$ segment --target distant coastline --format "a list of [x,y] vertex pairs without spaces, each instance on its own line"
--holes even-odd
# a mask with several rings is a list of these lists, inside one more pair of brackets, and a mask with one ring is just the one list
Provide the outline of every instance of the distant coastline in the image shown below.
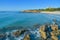
[[43,13],[54,14],[60,14],[60,8],[46,8],[45,9],[41,9],[29,10],[25,10],[21,12],[33,13]]

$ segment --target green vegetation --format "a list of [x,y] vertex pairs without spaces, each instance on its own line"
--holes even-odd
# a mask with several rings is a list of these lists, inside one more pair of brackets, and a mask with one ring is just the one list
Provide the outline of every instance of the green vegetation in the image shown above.
[[29,10],[25,10],[22,12],[36,12],[47,11],[60,11],[60,8],[46,8],[44,9],[39,9]]
[[42,11],[60,11],[60,8],[45,8],[47,9],[42,9]]

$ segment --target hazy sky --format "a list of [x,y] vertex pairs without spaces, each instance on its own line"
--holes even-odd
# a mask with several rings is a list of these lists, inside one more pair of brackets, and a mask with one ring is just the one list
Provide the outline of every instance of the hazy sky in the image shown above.
[[23,10],[32,9],[36,9],[49,7],[60,7],[60,0],[0,0],[0,11],[16,11]]

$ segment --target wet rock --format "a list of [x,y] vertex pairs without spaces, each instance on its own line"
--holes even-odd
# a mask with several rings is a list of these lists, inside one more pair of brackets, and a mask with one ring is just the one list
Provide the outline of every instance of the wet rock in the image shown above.
[[27,36],[26,34],[23,40],[30,40],[30,37],[28,33]]
[[45,25],[41,26],[39,30],[40,34],[43,39],[46,39],[46,32],[44,32],[45,28]]
[[59,39],[55,36],[51,36],[52,40],[57,40]]
[[51,37],[53,40],[57,40],[60,39],[60,38],[57,37],[60,36],[59,30],[55,31],[52,31],[51,33]]
[[51,33],[51,37],[53,40],[57,40],[60,39],[60,38],[57,37],[60,36],[60,32],[58,28],[58,25],[54,24],[55,25],[51,25],[51,27],[53,31]]
[[25,34],[23,33],[27,31],[28,30],[19,30],[15,32],[13,32],[13,35],[17,37],[21,35],[21,34]]
[[58,25],[51,25],[51,27],[53,31],[57,31],[58,29]]
[[[41,37],[43,40],[49,40],[50,39],[50,40],[57,40],[60,39],[60,36],[59,36],[60,35],[60,30],[58,29],[58,25],[57,24],[52,24],[52,25],[42,25],[39,30]],[[58,38],[59,37],[59,38]]]
[[2,34],[0,34],[0,38],[3,38],[5,36]]
[[6,38],[6,34],[0,34],[0,40],[5,40]]

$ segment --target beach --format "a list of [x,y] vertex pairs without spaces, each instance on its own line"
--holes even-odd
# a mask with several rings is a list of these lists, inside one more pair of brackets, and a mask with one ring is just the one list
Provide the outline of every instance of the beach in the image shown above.
[[43,11],[39,12],[42,13],[53,14],[60,14],[60,11],[52,11],[54,12],[48,11]]

